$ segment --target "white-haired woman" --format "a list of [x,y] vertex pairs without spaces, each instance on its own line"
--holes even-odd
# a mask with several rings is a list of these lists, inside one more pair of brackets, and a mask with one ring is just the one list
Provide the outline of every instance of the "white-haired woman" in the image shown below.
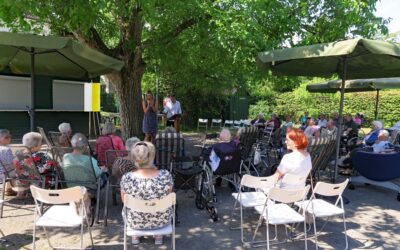
[[[40,151],[42,144],[42,137],[40,133],[34,132],[29,132],[23,136],[22,142],[25,149],[16,152],[16,156],[13,161],[16,171],[17,175],[21,178],[33,180],[38,180],[43,178],[39,175],[43,175],[45,182],[46,187],[51,187],[54,183],[54,179],[56,172],[57,162],[52,160],[48,155]],[[30,183],[25,181],[20,181],[17,186],[24,188],[28,188]],[[26,194],[23,192],[18,192],[17,198],[23,198]]]
[[131,171],[135,169],[134,159],[132,157],[131,153],[130,153],[136,143],[141,141],[137,137],[134,137],[127,139],[125,143],[126,150],[130,152],[124,157],[118,157],[114,162],[112,168],[112,175],[115,176],[117,182],[121,179],[124,174]]
[[[0,129],[0,166],[1,164],[0,171],[0,175],[2,176],[6,174],[5,172],[6,170],[9,177],[14,177],[15,175],[15,169],[12,162],[14,157],[11,150],[8,146],[11,142],[11,138],[12,138],[10,131],[6,129]],[[7,182],[6,185],[5,195],[9,196],[12,195],[16,195],[13,191],[9,182]]]
[[96,151],[97,159],[99,166],[105,166],[106,162],[105,157],[105,152],[108,150],[125,150],[125,147],[121,138],[114,134],[115,132],[115,128],[114,124],[110,122],[106,122],[103,127],[102,130],[102,135],[97,138],[96,143]]
[[372,130],[367,134],[363,140],[363,144],[367,146],[372,146],[378,138],[378,136],[381,129],[382,131],[383,125],[384,124],[380,121],[373,121],[372,124]]
[[71,125],[68,123],[63,122],[58,127],[59,130],[61,134],[62,135],[58,138],[58,142],[60,146],[65,147],[71,147],[71,138],[72,132]]
[[373,152],[378,153],[382,152],[389,148],[393,146],[389,141],[389,132],[386,130],[380,130],[379,135],[378,133],[378,138],[372,146],[373,148]]
[[[132,156],[134,157],[137,170],[126,173],[121,180],[121,196],[123,203],[125,195],[130,195],[136,198],[144,200],[160,199],[172,192],[173,182],[171,174],[166,169],[158,170],[153,164],[155,153],[155,148],[153,144],[149,142],[137,142],[131,151]],[[130,228],[137,229],[152,229],[161,228],[170,223],[171,210],[170,209],[164,212],[152,213],[141,213],[128,210],[127,218],[127,222]],[[155,236],[155,244],[159,245],[162,244],[162,236]],[[132,244],[138,244],[140,241],[139,237],[132,237]]]

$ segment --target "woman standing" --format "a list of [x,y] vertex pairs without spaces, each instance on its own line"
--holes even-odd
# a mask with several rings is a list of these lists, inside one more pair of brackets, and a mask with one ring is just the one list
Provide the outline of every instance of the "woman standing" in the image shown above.
[[152,142],[154,143],[156,132],[157,134],[157,119],[158,103],[155,99],[151,91],[149,90],[148,90],[142,102],[143,109],[144,113],[143,124],[143,131],[145,135],[144,141]]

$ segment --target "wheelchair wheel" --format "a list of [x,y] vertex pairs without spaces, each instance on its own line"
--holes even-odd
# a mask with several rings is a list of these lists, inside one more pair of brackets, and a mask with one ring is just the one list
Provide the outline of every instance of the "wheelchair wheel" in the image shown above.
[[204,208],[204,205],[203,198],[201,194],[201,192],[198,192],[196,195],[195,203],[197,208],[201,210],[205,209]]
[[208,214],[209,212],[211,219],[214,221],[212,222],[217,222],[218,220],[218,212],[216,208],[212,206],[208,207]]

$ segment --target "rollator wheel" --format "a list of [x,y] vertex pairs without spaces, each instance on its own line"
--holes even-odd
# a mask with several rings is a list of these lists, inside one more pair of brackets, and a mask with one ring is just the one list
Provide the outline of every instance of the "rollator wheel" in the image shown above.
[[201,210],[203,210],[205,206],[204,207],[203,199],[201,195],[201,193],[197,193],[196,196],[195,203],[197,208]]
[[214,207],[210,207],[210,215],[213,221],[213,222],[217,222],[218,220],[218,212],[216,208]]

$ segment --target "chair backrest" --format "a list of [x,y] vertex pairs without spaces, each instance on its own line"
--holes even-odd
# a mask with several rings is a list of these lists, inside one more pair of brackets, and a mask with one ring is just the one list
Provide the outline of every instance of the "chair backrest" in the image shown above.
[[217,154],[220,159],[219,165],[218,167],[214,173],[216,175],[226,175],[240,172],[241,162],[241,153],[239,149],[236,150],[236,151],[228,153],[218,154],[217,152]]
[[49,139],[52,144],[52,145],[57,146],[61,146],[59,147],[64,146],[60,144],[60,138],[62,135],[62,133],[60,132],[52,131],[48,131],[48,135]]
[[173,192],[160,199],[146,200],[138,199],[133,197],[133,196],[126,194],[124,197],[124,206],[134,211],[138,212],[147,213],[151,213],[162,212],[173,206],[175,206],[176,202],[176,194]]
[[67,187],[82,186],[89,187],[87,188],[93,189],[97,189],[97,184],[96,186],[97,179],[94,170],[83,166],[75,165],[71,165],[67,166],[62,166],[63,176],[64,174],[64,180],[66,183]]
[[198,123],[206,123],[207,124],[208,123],[208,119],[204,119],[200,118],[198,119]]
[[369,179],[376,181],[387,181],[395,179],[400,177],[400,169],[399,165],[400,159],[400,152],[380,153],[367,152],[363,151],[358,151],[352,159],[353,165],[356,170],[363,176]]
[[225,120],[224,125],[225,126],[232,126],[233,124],[233,120]]
[[309,192],[310,186],[311,185],[307,185],[306,187],[298,189],[286,189],[274,188],[276,187],[271,188],[268,194],[268,199],[283,203],[292,203],[303,200]]
[[52,190],[44,189],[31,185],[30,188],[32,195],[34,199],[43,203],[50,204],[64,204],[72,202],[77,202],[81,201],[83,197],[82,188],[80,187],[75,187],[64,189]]
[[258,136],[258,130],[256,127],[250,126],[252,127],[245,127],[240,135],[240,145],[242,156],[243,160],[244,159],[248,158],[251,152],[253,144],[256,143]]
[[242,122],[239,120],[234,120],[233,122],[234,126],[239,126],[237,127],[241,126]]
[[37,128],[42,137],[48,146],[49,147],[56,146],[52,144],[52,143],[47,136],[43,128],[38,126]]
[[105,166],[110,170],[112,169],[113,164],[118,157],[124,157],[128,155],[129,153],[129,151],[125,150],[107,150],[105,153],[105,158],[106,162]]
[[257,189],[266,189],[274,187],[277,181],[277,175],[273,175],[266,177],[259,177],[248,175],[247,174],[243,176],[241,180],[241,187],[245,186],[246,187]]
[[222,119],[212,119],[212,123],[215,124],[221,125],[220,124],[222,123]]
[[184,156],[184,150],[185,144],[184,139],[180,133],[163,132],[158,134],[157,134],[155,142],[156,152],[155,165],[161,168],[168,168],[173,159],[173,156],[180,157]]
[[341,183],[331,184],[333,183],[318,182],[313,190],[314,194],[316,194],[324,196],[337,196],[341,195],[344,191],[349,181],[349,179],[347,179],[343,182]]
[[289,186],[298,187],[303,187],[304,186],[306,182],[307,176],[301,176],[293,174],[288,173],[284,175],[282,179],[282,183],[284,183]]
[[71,153],[73,150],[73,148],[67,147],[63,147],[53,146],[50,151],[54,160],[58,161],[61,165],[63,158],[63,156],[68,153]]

